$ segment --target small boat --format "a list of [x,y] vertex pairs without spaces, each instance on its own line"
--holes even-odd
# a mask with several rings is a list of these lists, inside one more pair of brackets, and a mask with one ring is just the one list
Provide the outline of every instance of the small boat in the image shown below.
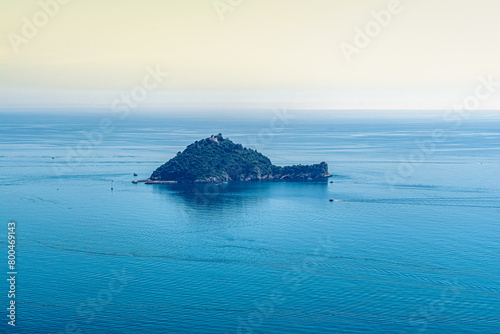
[[133,173],[134,176],[137,176],[137,173]]
[[138,182],[138,180],[136,180],[132,181],[133,184],[137,184]]
[[333,181],[330,181],[330,183],[333,183]]
[[329,199],[330,202],[333,202],[335,200],[333,199]]
[[113,181],[112,180],[111,189],[112,191],[114,189],[113,185]]
[[52,159],[55,159],[54,155],[53,157],[52,155]]

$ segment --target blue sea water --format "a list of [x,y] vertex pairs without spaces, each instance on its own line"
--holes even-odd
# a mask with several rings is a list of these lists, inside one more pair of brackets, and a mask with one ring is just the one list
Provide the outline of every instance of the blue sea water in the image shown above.
[[[7,222],[16,221],[16,328],[7,325],[8,283],[3,279],[0,333],[496,333],[500,332],[500,220],[499,156],[500,120],[497,116],[464,119],[460,124],[433,117],[356,118],[339,115],[324,118],[278,117],[272,113],[255,116],[219,117],[132,115],[123,120],[107,114],[16,114],[0,113],[0,244],[5,256],[1,267],[7,279]],[[255,148],[279,165],[327,162],[333,175],[329,182],[258,182],[209,185],[159,185],[131,184],[132,179],[146,179],[152,171],[192,142],[220,132],[236,142]]]

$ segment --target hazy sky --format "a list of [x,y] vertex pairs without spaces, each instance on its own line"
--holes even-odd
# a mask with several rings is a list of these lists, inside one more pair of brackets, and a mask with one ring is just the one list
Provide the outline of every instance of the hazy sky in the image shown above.
[[[52,0],[0,0],[0,106],[57,105],[107,106],[120,94],[128,94],[149,75],[147,68],[169,72],[169,76],[150,89],[140,104],[152,106],[264,106],[278,104],[308,108],[400,108],[409,109],[428,108],[443,109],[475,92],[479,77],[500,81],[500,44],[497,37],[500,32],[500,1],[496,0],[371,0],[82,0],[62,1]],[[480,109],[500,109],[500,85],[487,100],[481,101]]]

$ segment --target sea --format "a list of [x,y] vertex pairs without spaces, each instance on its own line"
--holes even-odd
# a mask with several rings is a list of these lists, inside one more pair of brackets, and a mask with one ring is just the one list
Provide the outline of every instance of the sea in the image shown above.
[[[187,112],[138,112],[120,115],[104,112],[33,110],[11,110],[0,113],[0,270],[2,275],[0,333],[399,333],[500,333],[500,150],[500,113],[485,112],[463,116],[444,111],[422,112],[343,112],[284,110],[263,111],[239,110],[220,115],[194,110]],[[331,176],[327,181],[284,182],[238,182],[192,185],[131,183],[149,177],[153,171],[191,143],[218,133],[268,156],[278,166],[327,162]],[[9,306],[15,300],[14,327]],[[15,248],[9,241],[9,233],[15,237]]]

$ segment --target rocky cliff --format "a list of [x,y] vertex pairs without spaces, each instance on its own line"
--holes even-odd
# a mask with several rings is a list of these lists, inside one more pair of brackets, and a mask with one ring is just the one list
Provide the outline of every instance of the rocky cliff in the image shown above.
[[176,156],[154,171],[150,178],[150,183],[174,181],[181,183],[213,183],[231,181],[277,180],[317,180],[324,179],[330,176],[328,172],[328,165],[324,162],[312,165],[298,165],[282,167],[273,165],[269,158],[254,150],[235,143],[219,134],[203,140],[197,141],[190,145],[182,152],[178,152]]

